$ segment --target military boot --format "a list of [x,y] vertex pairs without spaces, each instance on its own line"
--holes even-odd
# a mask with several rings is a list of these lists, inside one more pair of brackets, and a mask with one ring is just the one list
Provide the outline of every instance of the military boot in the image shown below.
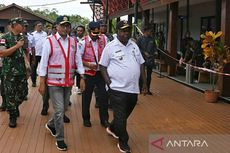
[[10,117],[9,127],[14,128],[16,127],[17,123],[16,122],[17,118],[15,117]]

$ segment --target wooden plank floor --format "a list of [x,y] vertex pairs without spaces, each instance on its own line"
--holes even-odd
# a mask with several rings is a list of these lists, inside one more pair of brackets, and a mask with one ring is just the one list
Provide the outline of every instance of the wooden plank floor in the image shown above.
[[[148,140],[150,134],[230,134],[230,105],[222,102],[213,104],[204,102],[202,93],[199,92],[166,78],[157,78],[155,73],[153,76],[152,86],[154,94],[153,96],[139,96],[138,104],[135,109],[128,122],[128,130],[130,135],[130,139],[129,143],[133,153],[148,153]],[[60,152],[56,149],[55,140],[45,128],[44,126],[50,117],[52,109],[49,110],[49,116],[41,116],[40,113],[42,106],[42,102],[41,97],[38,93],[37,88],[30,87],[29,99],[20,106],[21,115],[18,120],[18,126],[14,129],[8,128],[8,115],[5,111],[0,113],[0,153],[55,153]],[[72,104],[67,113],[71,120],[71,123],[65,125],[65,138],[68,145],[68,153],[117,153],[119,152],[116,146],[117,141],[106,134],[105,129],[100,126],[98,114],[98,110],[94,106],[94,98],[91,107],[91,114],[92,128],[83,128],[81,114],[81,96],[77,95],[73,89],[73,93],[71,97]],[[110,110],[110,114],[112,117],[112,113]]]

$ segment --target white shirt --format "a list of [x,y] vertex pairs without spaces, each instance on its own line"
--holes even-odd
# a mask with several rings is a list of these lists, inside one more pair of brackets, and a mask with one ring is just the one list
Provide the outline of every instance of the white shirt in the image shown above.
[[[51,49],[50,44],[48,38],[45,42],[42,52],[42,55],[40,63],[39,72],[39,76],[46,76],[47,74],[47,70],[49,57],[51,52],[50,47]],[[85,71],[83,65],[80,53],[78,52],[76,52],[76,62],[78,70],[79,75],[80,74],[84,74]],[[58,32],[56,33],[57,39],[58,40],[59,40],[64,50],[65,54],[67,54],[68,50],[68,38],[69,36],[66,37],[66,39],[64,39],[60,36]]]
[[136,43],[131,40],[130,39],[125,47],[116,37],[114,40],[107,44],[107,45],[104,49],[99,64],[105,67],[107,67],[108,74],[110,78],[111,82],[110,87],[111,89],[123,92],[130,93],[134,93],[138,94],[139,92],[139,87],[140,69],[140,65],[144,63],[144,60]]
[[35,52],[36,56],[41,56],[42,54],[42,48],[47,37],[47,33],[43,31],[39,32],[38,31],[34,31],[32,34],[34,38],[35,48]]
[[30,54],[33,54],[31,52],[31,48],[34,47],[35,47],[35,41],[33,35],[32,35],[29,33],[27,33],[28,42],[28,46]]

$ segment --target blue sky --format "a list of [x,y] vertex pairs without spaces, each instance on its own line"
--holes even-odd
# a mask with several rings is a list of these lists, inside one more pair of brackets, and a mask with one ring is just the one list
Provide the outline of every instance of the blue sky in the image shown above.
[[[55,8],[58,10],[58,14],[63,15],[70,15],[74,14],[75,15],[77,14],[83,17],[86,17],[91,20],[92,18],[92,10],[91,10],[89,5],[87,4],[80,4],[80,2],[84,1],[88,1],[86,0],[75,0],[77,1],[70,2],[68,3],[55,5],[43,7],[31,7],[31,9],[38,9],[36,8],[44,9],[50,9]],[[67,0],[31,0],[16,0],[18,1],[12,0],[1,0],[0,3],[1,4],[9,5],[10,4],[14,3],[21,6],[38,5],[54,3],[60,2],[67,1]]]

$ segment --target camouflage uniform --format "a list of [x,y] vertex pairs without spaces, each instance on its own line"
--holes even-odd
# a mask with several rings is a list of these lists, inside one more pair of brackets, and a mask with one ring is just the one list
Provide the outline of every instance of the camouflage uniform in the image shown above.
[[[5,93],[6,106],[8,111],[10,115],[10,117],[14,118],[18,116],[18,106],[21,104],[28,93],[28,85],[26,77],[26,71],[24,57],[24,52],[22,48],[18,48],[12,55],[5,57],[4,57],[2,70],[3,80],[3,86]],[[3,45],[7,48],[10,48],[16,45],[16,41],[22,39],[22,36],[20,35],[15,36],[13,33],[9,32],[4,35],[0,39],[1,42],[5,41],[5,43],[0,43]]]

